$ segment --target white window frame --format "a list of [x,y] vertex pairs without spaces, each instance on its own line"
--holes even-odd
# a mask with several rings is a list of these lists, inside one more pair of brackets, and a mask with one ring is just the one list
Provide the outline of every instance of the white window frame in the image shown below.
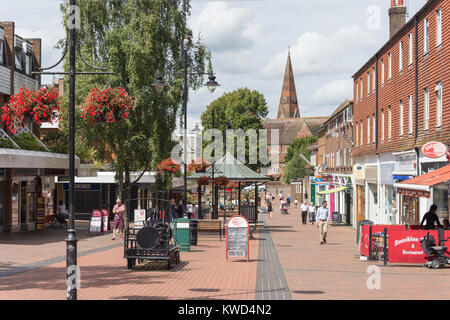
[[381,84],[383,85],[385,81],[385,66],[384,59],[381,59]]
[[370,71],[368,71],[367,74],[367,94],[369,97],[370,91]]
[[356,80],[356,86],[355,84],[356,90],[355,90],[356,92],[356,104],[359,100],[359,82],[360,81]]
[[412,65],[413,63],[413,33],[410,33],[409,36],[409,65]]
[[426,88],[424,90],[424,130],[428,130],[429,128],[429,90],[430,89]]
[[438,128],[442,127],[442,114],[443,110],[442,108],[443,106],[442,83],[441,81],[437,83],[435,88],[436,96],[436,100],[437,104],[436,108],[436,128]]
[[373,125],[373,132],[372,143],[375,143],[376,135],[376,118],[375,114],[372,115]]
[[399,43],[399,72],[402,72],[403,70],[403,43],[401,40]]
[[424,21],[424,55],[428,54],[429,50],[429,21],[430,20],[426,19]]
[[361,132],[361,140],[360,142],[362,147],[363,145],[364,138],[363,131],[363,120],[361,120],[361,128],[360,126]]
[[439,8],[436,12],[436,47],[440,46],[442,43],[442,8]]
[[356,141],[356,145],[358,148],[359,144],[359,126],[357,122],[356,125],[356,136],[355,134]]
[[384,114],[384,109],[382,109],[381,114],[381,141],[384,141],[385,135],[385,130],[384,121],[385,123]]
[[372,91],[375,92],[376,86],[376,74],[375,67],[372,67]]
[[400,137],[402,137],[404,132],[403,120],[404,116],[403,118],[403,113],[404,109],[403,100],[400,100],[400,106],[399,115],[400,131]]
[[367,125],[368,123],[367,130],[367,143],[369,146],[371,141],[370,137],[371,133],[370,126],[370,116],[368,116],[367,119]]
[[389,106],[388,109],[388,140],[390,140],[392,135],[392,113],[391,106]]
[[390,52],[388,55],[388,80],[391,80],[392,76],[392,55]]
[[410,95],[409,98],[409,104],[408,121],[408,134],[412,134],[413,130],[413,95]]
[[363,91],[364,93],[363,88],[363,79],[361,76],[360,83],[360,100],[364,99],[363,98]]

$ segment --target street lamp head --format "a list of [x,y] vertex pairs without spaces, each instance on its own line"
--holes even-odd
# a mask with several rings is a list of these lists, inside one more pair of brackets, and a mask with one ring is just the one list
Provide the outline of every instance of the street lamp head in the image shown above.
[[221,86],[215,81],[216,77],[210,74],[209,79],[205,86],[207,86],[210,93],[213,93],[218,86]]
[[161,93],[165,86],[167,86],[167,85],[163,80],[162,76],[157,76],[156,79],[156,81],[151,85],[156,88],[154,89],[158,92],[156,93]]
[[187,50],[191,42],[191,40],[190,35],[185,35],[185,40],[184,38],[183,44],[184,50]]

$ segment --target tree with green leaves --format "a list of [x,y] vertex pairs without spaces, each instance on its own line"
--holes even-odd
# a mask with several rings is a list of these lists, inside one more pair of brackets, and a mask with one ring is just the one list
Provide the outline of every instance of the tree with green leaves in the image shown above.
[[[202,124],[205,129],[212,129],[212,112],[214,108],[214,115],[215,129],[219,130],[224,136],[229,124],[233,130],[241,129],[245,132],[250,129],[255,129],[257,134],[259,129],[263,129],[263,120],[268,114],[268,107],[264,95],[256,90],[251,90],[248,88],[241,88],[224,94],[207,106],[207,109],[202,113],[201,118]],[[246,160],[248,158],[249,143],[247,139],[246,144]],[[259,165],[249,165],[252,169],[256,169]]]
[[[175,129],[178,117],[182,122],[183,74],[184,63],[183,54],[183,41],[186,35],[192,35],[191,30],[187,26],[187,18],[190,14],[189,0],[154,0],[150,1],[134,0],[125,1],[119,0],[83,0],[78,3],[81,15],[81,29],[77,29],[77,40],[81,45],[81,53],[89,64],[101,66],[114,73],[110,75],[76,76],[77,155],[89,146],[94,147],[94,155],[91,160],[99,160],[112,159],[118,185],[118,193],[124,200],[128,199],[131,191],[131,185],[137,181],[131,181],[131,172],[143,172],[154,168],[161,160],[168,157],[174,145],[171,140],[172,133]],[[80,118],[80,106],[93,87],[101,90],[107,86],[115,87],[120,86],[136,99],[135,109],[131,112],[126,120],[113,123],[91,123]],[[191,44],[188,54],[189,86],[194,90],[199,88],[204,82],[203,75],[206,61],[211,57],[200,40]],[[64,132],[68,132],[68,93],[64,98],[61,124]],[[157,93],[152,84],[158,75],[165,75],[165,80],[168,85],[162,93]],[[92,71],[77,54],[77,71]],[[60,6],[66,23],[68,19],[68,0]],[[68,56],[65,62],[65,71],[69,69]]]
[[287,150],[287,153],[285,159],[286,166],[285,167],[280,181],[284,184],[290,184],[292,180],[301,179],[311,174],[311,168],[307,168],[308,163],[300,157],[300,153],[304,155],[308,159],[311,153],[306,149],[317,141],[317,137],[304,137],[302,138],[297,138],[292,142]]

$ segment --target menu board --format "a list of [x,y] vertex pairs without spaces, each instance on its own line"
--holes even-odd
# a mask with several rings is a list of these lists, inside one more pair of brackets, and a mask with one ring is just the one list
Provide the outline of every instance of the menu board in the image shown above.
[[36,198],[37,206],[36,225],[36,230],[44,230],[45,228],[45,198],[41,196],[39,196]]
[[233,216],[227,224],[227,229],[226,254],[226,258],[247,257],[247,262],[249,257],[249,228],[248,221],[242,216]]
[[102,225],[102,215],[100,211],[96,210],[94,210],[91,216],[89,227],[89,233],[101,233]]

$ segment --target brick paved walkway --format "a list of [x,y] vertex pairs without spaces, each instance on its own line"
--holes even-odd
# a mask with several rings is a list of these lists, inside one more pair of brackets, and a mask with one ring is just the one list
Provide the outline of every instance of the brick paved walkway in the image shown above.
[[[276,210],[273,219],[268,221],[266,229],[270,231],[273,240],[293,299],[301,300],[310,299],[450,299],[450,268],[431,270],[420,265],[405,265],[400,264],[383,266],[381,262],[360,261],[359,248],[356,242],[355,231],[349,227],[335,226],[330,226],[327,239],[329,244],[321,246],[318,229],[310,224],[302,226],[300,210],[290,208],[290,215],[281,216]],[[381,277],[381,290],[368,290],[367,285],[368,275],[367,268],[372,265],[380,267]]]
[[[380,263],[360,261],[358,247],[355,241],[355,231],[348,227],[329,227],[328,245],[320,246],[318,229],[311,225],[301,225],[299,209],[290,208],[290,215],[281,216],[275,203],[274,218],[267,221],[265,231],[255,235],[259,240],[250,241],[250,262],[238,260],[225,261],[225,241],[219,241],[217,236],[200,236],[199,245],[190,252],[181,254],[182,263],[170,271],[143,266],[133,271],[127,270],[122,247],[108,249],[113,243],[108,235],[102,237],[84,238],[80,241],[78,264],[81,269],[81,288],[78,292],[78,299],[268,299],[294,299],[298,300],[317,299],[450,299],[450,269],[431,270],[418,265],[392,265],[384,266]],[[23,262],[25,266],[39,267],[13,275],[0,277],[0,299],[65,299],[65,261],[52,261],[65,255],[65,232],[61,230],[62,238],[54,243],[45,237],[33,244],[31,235],[21,234],[24,238],[15,236],[8,240],[0,239],[0,261]],[[372,265],[379,266],[381,274],[381,290],[371,290],[367,289],[367,268]],[[47,264],[39,265],[45,256]]]
[[[85,256],[78,259],[78,264],[81,270],[81,287],[78,291],[78,299],[240,299],[255,299],[257,257],[258,253],[257,242],[252,240],[250,250],[250,262],[239,260],[225,260],[225,242],[209,236],[199,239],[198,247],[193,247],[193,252],[180,252],[182,263],[171,270],[158,270],[154,267],[140,268],[131,271],[126,268],[126,261],[123,257],[123,248],[117,248]],[[49,299],[54,300],[65,299],[65,261],[45,267],[28,271],[14,276],[0,278],[0,299]]]

